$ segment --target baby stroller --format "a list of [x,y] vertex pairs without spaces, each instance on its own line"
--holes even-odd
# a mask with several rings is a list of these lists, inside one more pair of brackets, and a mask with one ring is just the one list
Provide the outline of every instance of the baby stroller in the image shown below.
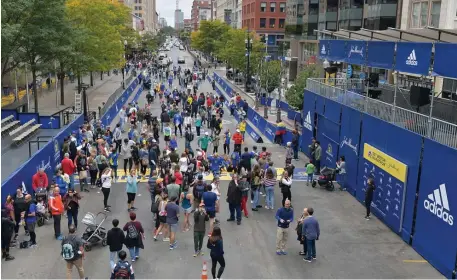
[[335,179],[337,171],[335,169],[324,167],[321,171],[321,175],[317,177],[316,175],[317,179],[313,179],[312,183],[312,187],[315,188],[317,183],[318,185],[322,187],[326,188],[326,190],[331,191],[333,191],[335,187],[334,186]]
[[36,214],[37,218],[37,225],[40,227],[44,225],[45,221],[49,220],[49,215],[50,217],[48,206],[48,193],[46,189],[47,188],[38,188],[35,193],[35,196],[37,208]]
[[[82,220],[82,223],[87,226],[85,231],[82,236],[82,240],[85,242],[84,247],[84,251],[91,251],[92,246],[100,242],[101,242],[103,247],[107,245],[107,231],[102,225],[105,220],[106,220],[107,216],[104,212],[100,212],[96,215],[92,213],[88,212]],[[102,216],[100,223],[96,223],[99,216]]]

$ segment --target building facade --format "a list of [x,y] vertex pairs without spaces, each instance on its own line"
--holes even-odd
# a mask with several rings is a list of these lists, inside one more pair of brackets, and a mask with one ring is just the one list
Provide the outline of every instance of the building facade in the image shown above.
[[174,28],[177,30],[182,30],[184,27],[184,14],[180,9],[176,9],[178,10],[175,10],[174,19],[175,20],[174,24]]
[[130,8],[131,8],[133,14],[137,17],[143,19],[144,31],[149,32],[155,33],[157,30],[157,25],[155,20],[156,10],[156,0],[124,0],[120,1]]
[[[217,0],[215,5],[216,7],[216,19],[222,22],[225,22],[227,17],[226,14],[227,11],[225,10],[229,10],[228,2],[232,0]],[[230,12],[231,14],[231,11]]]
[[206,0],[194,0],[192,4],[191,15],[191,19],[193,31],[197,31],[199,29],[200,23],[203,20],[211,20],[212,12],[211,5],[210,1]]
[[192,32],[192,23],[191,19],[184,19],[184,30],[187,32]]
[[267,48],[267,52],[274,57],[279,56],[279,45],[283,44],[286,18],[286,0],[279,1],[265,0],[242,0],[242,27],[256,32],[265,41]]
[[160,19],[159,17],[159,29],[161,29],[168,26],[167,22],[165,18],[161,17]]

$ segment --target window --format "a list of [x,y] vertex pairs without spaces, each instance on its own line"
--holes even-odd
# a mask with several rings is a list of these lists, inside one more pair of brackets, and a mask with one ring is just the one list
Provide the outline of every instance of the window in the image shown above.
[[142,6],[135,6],[135,10],[142,10]]
[[285,26],[285,19],[279,19],[279,28],[284,28]]
[[413,28],[417,28],[424,27],[427,25],[428,7],[428,1],[423,1],[421,2],[414,2],[412,6],[412,10],[411,27]]
[[260,18],[260,28],[266,28],[266,18]]
[[277,3],[273,2],[271,3],[270,4],[270,12],[275,12],[276,8],[276,4]]
[[430,19],[430,26],[438,28],[439,27],[440,13],[441,6],[441,2],[432,2],[431,6]]
[[283,13],[285,12],[286,8],[286,3],[280,3],[280,7],[279,5],[280,9],[280,12]]
[[137,4],[141,4],[142,2],[142,0],[135,0],[136,5]]
[[266,2],[261,2],[260,9],[261,12],[266,12],[266,8],[267,4]]
[[269,21],[269,28],[275,28],[276,20],[275,18],[270,18]]

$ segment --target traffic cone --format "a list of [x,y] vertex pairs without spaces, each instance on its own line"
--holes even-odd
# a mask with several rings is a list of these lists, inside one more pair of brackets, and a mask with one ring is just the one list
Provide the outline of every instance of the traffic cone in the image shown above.
[[203,262],[203,265],[201,277],[202,280],[206,280],[208,279],[207,270],[207,263],[205,262]]

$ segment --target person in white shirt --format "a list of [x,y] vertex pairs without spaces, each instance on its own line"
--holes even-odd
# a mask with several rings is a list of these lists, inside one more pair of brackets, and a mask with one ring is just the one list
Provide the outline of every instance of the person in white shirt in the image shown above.
[[184,118],[184,128],[190,127],[189,128],[189,129],[191,128],[192,120],[192,118],[189,113],[186,113],[185,117]]
[[292,201],[291,200],[291,190],[292,180],[289,175],[287,171],[284,171],[284,172],[281,179],[280,184],[282,195],[283,193],[282,205],[284,208],[286,200]]
[[184,173],[187,172],[189,163],[189,160],[185,153],[184,152],[181,156],[180,161],[179,159],[180,172]]
[[123,143],[121,149],[121,154],[124,160],[124,173],[127,174],[127,163],[129,167],[128,170],[131,170],[133,166],[133,162],[131,150],[132,150],[133,145],[135,145],[135,142],[126,138]]
[[126,120],[126,114],[125,109],[123,106],[119,112],[120,122],[121,133],[122,132],[124,132],[124,128]]
[[219,177],[214,177],[214,178],[211,184],[212,189],[211,192],[215,193],[217,196],[219,201],[221,195],[220,188],[220,182]]
[[121,129],[121,125],[118,123],[115,128],[113,132],[113,139],[116,145],[115,148],[118,149],[119,153],[121,152],[122,138],[121,140],[122,133]]
[[110,209],[110,207],[112,206],[108,205],[108,200],[110,192],[111,185],[112,183],[111,170],[109,167],[105,169],[102,174],[101,177],[102,188],[101,189],[103,194],[104,200],[103,199],[104,205],[104,211],[107,212],[111,212]]

